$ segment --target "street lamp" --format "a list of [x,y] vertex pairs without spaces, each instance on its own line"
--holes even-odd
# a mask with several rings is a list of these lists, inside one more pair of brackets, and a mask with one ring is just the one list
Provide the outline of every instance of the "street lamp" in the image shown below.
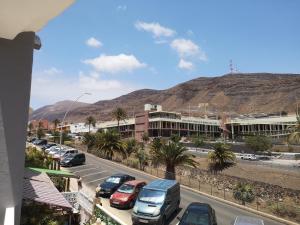
[[61,126],[60,133],[60,145],[62,145],[62,127],[64,124],[65,119],[67,115],[71,109],[71,108],[75,102],[76,102],[82,97],[85,95],[91,95],[91,93],[84,93],[82,94],[76,98],[73,102],[71,102],[67,110],[64,115]]

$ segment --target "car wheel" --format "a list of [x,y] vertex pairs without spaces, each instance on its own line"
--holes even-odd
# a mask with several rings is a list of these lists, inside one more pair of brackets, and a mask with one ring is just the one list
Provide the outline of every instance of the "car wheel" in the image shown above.
[[166,216],[163,216],[163,218],[161,222],[161,225],[166,225]]

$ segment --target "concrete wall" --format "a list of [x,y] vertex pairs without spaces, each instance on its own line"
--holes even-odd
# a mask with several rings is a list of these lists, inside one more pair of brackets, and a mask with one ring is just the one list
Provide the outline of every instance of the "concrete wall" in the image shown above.
[[21,206],[23,185],[24,161],[24,155],[29,106],[32,67],[34,40],[35,34],[32,32],[20,33],[14,40],[9,40],[0,38],[0,224],[4,224],[4,217],[6,208],[11,207],[15,207],[15,224],[19,224],[19,219]]

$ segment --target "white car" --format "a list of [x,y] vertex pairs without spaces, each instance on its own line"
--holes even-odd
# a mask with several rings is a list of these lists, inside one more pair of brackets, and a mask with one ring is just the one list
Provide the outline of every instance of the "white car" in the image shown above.
[[53,150],[58,147],[60,146],[53,146],[44,150],[46,151],[44,152],[48,153],[52,150]]
[[54,155],[60,151],[62,151],[66,149],[61,147],[57,147],[48,152],[49,155]]
[[73,154],[78,153],[78,150],[74,149],[63,149],[63,150],[56,152],[53,156],[53,158],[61,158],[65,156],[67,154]]
[[257,160],[257,157],[253,154],[242,154],[240,157],[241,159],[246,160]]

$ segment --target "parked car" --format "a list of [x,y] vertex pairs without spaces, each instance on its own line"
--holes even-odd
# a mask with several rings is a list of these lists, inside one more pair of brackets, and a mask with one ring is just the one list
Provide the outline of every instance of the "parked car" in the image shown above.
[[179,183],[175,180],[155,180],[143,187],[139,194],[134,206],[132,214],[132,224],[155,224],[162,225],[166,224],[167,219],[176,211],[179,209],[180,201],[180,187]]
[[257,160],[257,157],[253,154],[242,154],[240,158],[243,160]]
[[126,174],[115,174],[106,179],[103,183],[99,184],[97,188],[96,189],[96,197],[105,196],[110,196],[124,183],[131,180],[136,180],[134,179],[136,178]]
[[61,146],[53,146],[51,147],[47,148],[44,150],[47,154],[48,153],[53,150],[60,147]]
[[234,225],[264,225],[264,221],[261,219],[252,217],[244,216],[237,216],[233,224]]
[[210,205],[205,203],[194,202],[190,204],[189,204],[186,209],[181,218],[177,217],[179,221],[178,225],[191,225],[189,224],[196,225],[217,225],[216,214],[215,216],[215,211]]
[[86,160],[85,155],[84,153],[80,153],[70,154],[71,153],[67,154],[63,159],[62,157],[61,163],[60,161],[61,166],[66,167],[78,165],[80,165],[84,164]]
[[65,150],[65,148],[58,146],[52,149],[47,153],[51,156],[52,156],[60,152],[61,151]]
[[65,156],[67,154],[73,154],[78,153],[78,150],[76,149],[65,149],[60,151],[59,151],[53,155],[53,158],[61,158]]
[[54,143],[49,143],[44,145],[40,148],[43,150],[45,150],[51,147],[56,146],[58,146]]
[[140,191],[146,184],[147,183],[143,181],[133,180],[132,181],[128,181],[126,182],[122,185],[111,195],[110,200],[110,204],[112,207],[121,208],[132,208],[134,205],[136,199]]
[[43,139],[38,139],[34,141],[33,144],[38,146],[45,145],[47,144],[47,140]]
[[33,143],[36,139],[37,141],[37,139],[38,138],[34,137],[30,139],[29,138],[29,142]]

